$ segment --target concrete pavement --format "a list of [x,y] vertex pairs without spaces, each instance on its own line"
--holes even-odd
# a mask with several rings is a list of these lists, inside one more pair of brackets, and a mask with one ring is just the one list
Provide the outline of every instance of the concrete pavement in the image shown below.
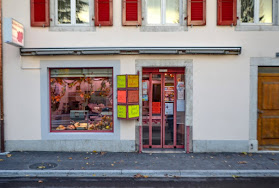
[[157,177],[231,177],[235,178],[240,177],[279,177],[279,153],[197,153],[193,154],[177,153],[173,154],[167,153],[115,153],[97,152],[93,151],[91,152],[12,152],[4,155],[0,155],[0,177],[134,177],[138,178]]

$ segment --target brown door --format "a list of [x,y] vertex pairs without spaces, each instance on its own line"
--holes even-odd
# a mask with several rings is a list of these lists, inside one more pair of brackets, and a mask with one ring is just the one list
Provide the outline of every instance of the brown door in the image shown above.
[[258,82],[258,125],[257,134],[259,146],[259,150],[279,150],[279,73],[259,73]]

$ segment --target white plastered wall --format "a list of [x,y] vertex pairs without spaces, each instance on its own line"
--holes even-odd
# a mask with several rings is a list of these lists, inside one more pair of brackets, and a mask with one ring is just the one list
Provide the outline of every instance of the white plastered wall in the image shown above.
[[[279,37],[278,32],[253,32],[249,31],[245,32],[235,31],[234,27],[224,27],[216,26],[216,0],[207,1],[207,26],[189,28],[184,32],[140,32],[139,28],[121,26],[121,1],[114,1],[114,7],[113,11],[114,25],[109,27],[96,28],[96,32],[53,32],[46,28],[30,28],[30,21],[29,0],[3,0],[3,17],[12,17],[22,23],[25,27],[25,48],[34,47],[38,48],[57,47],[97,47],[102,46],[106,47],[115,46],[228,46],[242,46],[242,54],[238,56],[206,55],[195,55],[172,56],[158,55],[126,56],[78,56],[44,57],[20,57],[18,48],[4,44],[4,95],[6,135],[6,140],[36,140],[41,139],[40,118],[40,70],[22,70],[20,66],[33,68],[38,67],[40,60],[121,60],[121,74],[135,73],[135,59],[193,59],[193,140],[249,140],[249,69],[250,57],[274,57],[279,50]],[[121,121],[121,127],[120,138],[130,140],[135,138],[135,121]]]

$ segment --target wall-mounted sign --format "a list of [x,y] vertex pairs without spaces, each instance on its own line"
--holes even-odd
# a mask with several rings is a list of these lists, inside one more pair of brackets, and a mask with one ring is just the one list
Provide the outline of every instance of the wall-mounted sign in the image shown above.
[[128,90],[128,103],[139,103],[139,91],[137,90]]
[[128,108],[128,118],[135,118],[139,117],[139,105],[129,105]]
[[127,97],[126,94],[127,94],[126,90],[118,90],[117,93],[117,102],[120,103],[126,103],[127,101],[126,102]]
[[139,86],[139,76],[137,75],[128,75],[128,88],[138,88]]
[[139,75],[117,75],[117,99],[118,107],[117,117],[121,119],[138,119],[139,117]]
[[3,25],[4,33],[4,42],[18,47],[23,47],[24,45],[24,27],[22,24],[11,18],[4,18],[4,27]]
[[117,108],[117,116],[118,118],[122,118],[126,119],[126,113],[127,115],[126,109],[126,105],[118,105]]
[[126,88],[126,75],[117,75],[117,88]]

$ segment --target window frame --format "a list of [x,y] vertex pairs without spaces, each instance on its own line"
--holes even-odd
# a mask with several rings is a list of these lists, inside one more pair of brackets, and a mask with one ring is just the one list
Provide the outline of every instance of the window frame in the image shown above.
[[[49,93],[48,97],[49,107],[49,132],[52,133],[114,133],[115,129],[114,112],[114,72],[114,67],[51,67],[53,68],[48,68],[48,87]],[[111,84],[112,92],[112,120],[113,124],[112,129],[108,131],[102,130],[52,130],[52,120],[51,101],[51,70],[54,69],[111,69],[112,71],[111,77],[112,81],[112,86]],[[100,78],[102,77],[97,77]]]
[[259,13],[260,9],[259,6],[260,0],[254,0],[254,23],[249,23],[241,22],[241,0],[240,0],[239,4],[240,10],[240,15],[239,17],[240,25],[273,25],[275,17],[274,19],[274,10],[275,0],[272,0],[272,23],[260,23],[259,20]]
[[[179,23],[175,24],[166,24],[166,0],[160,0],[161,2],[161,23],[159,24],[148,24],[147,19],[146,21],[146,25],[149,26],[179,26],[181,22],[181,16],[182,10],[181,10],[182,8],[181,3],[182,5],[182,0],[179,0]],[[147,2],[146,4],[146,8],[145,6],[146,14],[146,20],[148,15],[147,6]],[[148,0],[144,0],[146,1]]]
[[158,24],[148,24],[147,21],[147,4],[146,0],[142,0],[142,26],[140,27],[140,31],[143,32],[178,32],[187,31],[187,18],[186,20],[187,14],[187,1],[185,0],[179,0],[179,5],[180,3],[179,10],[179,23],[177,24],[164,24],[166,25]]
[[[49,30],[57,32],[58,31],[85,31],[83,32],[92,31],[96,31],[94,17],[94,0],[89,0],[89,24],[58,24],[58,10],[57,12],[58,6],[58,0],[51,0],[50,3],[50,26]],[[71,11],[71,14],[73,14],[73,11]],[[71,1],[72,3],[72,0]]]

